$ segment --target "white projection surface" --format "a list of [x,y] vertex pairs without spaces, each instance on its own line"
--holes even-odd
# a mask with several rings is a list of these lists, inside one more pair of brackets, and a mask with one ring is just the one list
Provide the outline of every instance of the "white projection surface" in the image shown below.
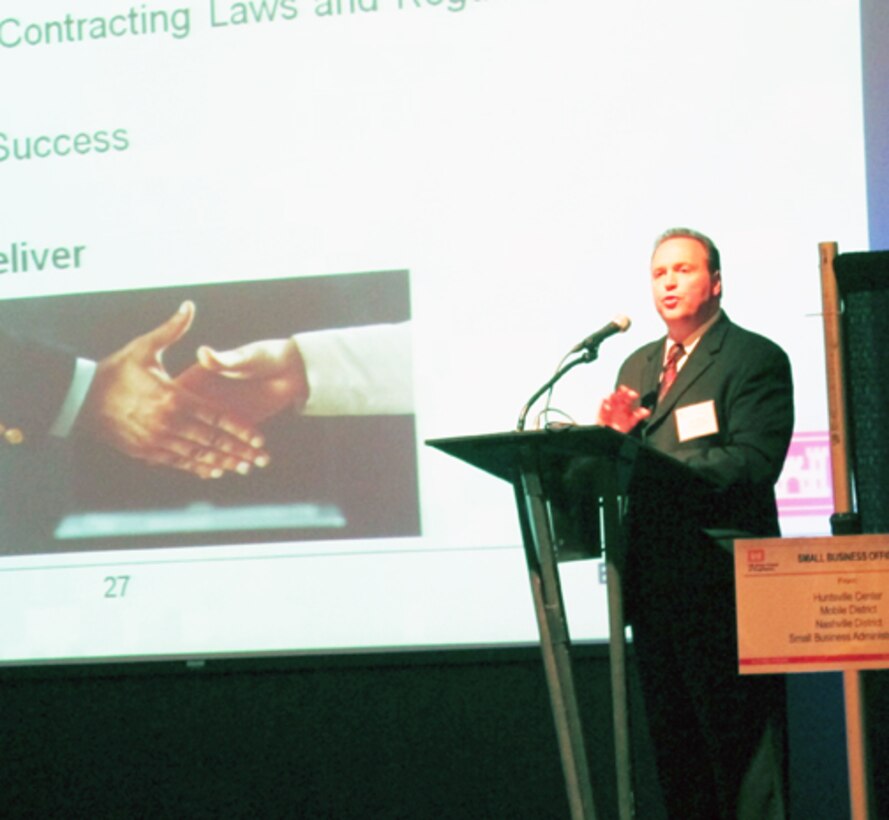
[[[34,479],[15,509],[29,506],[43,490],[58,492],[40,536],[7,536],[0,562],[0,661],[11,663],[502,645],[537,641],[537,633],[511,487],[424,445],[426,439],[513,430],[520,408],[574,344],[621,312],[632,317],[631,330],[604,343],[598,361],[574,370],[556,388],[552,403],[577,423],[590,424],[625,355],[662,332],[649,298],[647,266],[653,238],[670,225],[690,225],[712,236],[722,252],[726,310],[733,320],[777,340],[791,356],[796,383],[797,433],[779,493],[785,533],[825,533],[830,510],[817,244],[836,240],[847,251],[867,248],[858,8],[851,1],[681,0],[177,0],[4,1],[0,10],[0,193],[0,323],[97,360],[163,321],[185,297],[194,300],[198,320],[165,361],[171,375],[190,364],[200,343],[228,346],[315,329],[389,323],[410,331],[397,374],[411,383],[412,408],[399,415],[325,419],[282,413],[269,433],[273,462],[264,474],[200,482],[62,440],[50,480]],[[605,639],[608,622],[598,560],[563,565],[564,591],[574,640]],[[4,488],[20,484],[18,464],[1,463]]]

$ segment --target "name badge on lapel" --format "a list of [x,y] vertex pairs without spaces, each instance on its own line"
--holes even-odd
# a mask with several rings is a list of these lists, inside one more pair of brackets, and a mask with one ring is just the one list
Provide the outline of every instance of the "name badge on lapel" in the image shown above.
[[706,401],[677,408],[674,413],[676,422],[678,439],[681,443],[698,438],[715,434],[719,432],[718,422],[715,410],[715,404],[713,400]]

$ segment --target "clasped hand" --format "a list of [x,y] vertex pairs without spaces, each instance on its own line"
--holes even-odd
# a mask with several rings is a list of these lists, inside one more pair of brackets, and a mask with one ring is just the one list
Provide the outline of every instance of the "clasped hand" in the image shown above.
[[263,439],[250,420],[226,407],[190,391],[170,377],[163,364],[163,352],[183,338],[192,324],[195,312],[194,304],[186,301],[171,318],[153,330],[136,338],[98,363],[95,375],[81,413],[81,428],[99,440],[126,455],[153,465],[163,465],[204,478],[217,478],[228,472],[243,474],[269,463],[269,455],[263,448]]
[[199,347],[197,354],[198,362],[185,370],[176,380],[179,386],[233,413],[249,424],[257,424],[289,407],[297,411],[301,410],[307,401],[309,391],[304,361],[296,341],[292,337],[257,341],[229,351],[218,352],[207,346]]

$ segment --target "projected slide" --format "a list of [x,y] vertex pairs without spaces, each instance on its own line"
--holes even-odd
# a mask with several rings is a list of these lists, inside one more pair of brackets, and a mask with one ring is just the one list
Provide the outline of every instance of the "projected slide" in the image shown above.
[[[284,406],[261,426],[272,461],[267,467],[204,482],[185,472],[149,466],[78,432],[39,448],[21,465],[30,475],[16,503],[8,504],[2,535],[3,554],[144,546],[164,546],[318,538],[354,538],[419,534],[415,436],[412,406],[408,273],[387,272],[48,297],[0,302],[0,327],[22,340],[68,349],[98,361],[170,317],[184,300],[192,300],[198,311],[186,338],[164,351],[163,367],[175,378],[195,365],[197,344],[223,351],[264,340],[303,339],[304,352],[318,354],[318,328],[343,351],[313,365],[335,368],[327,416],[311,416],[312,407]],[[341,378],[350,361],[357,361],[357,385]],[[254,394],[262,388],[247,380],[236,386]],[[396,390],[404,395],[393,409],[389,399]],[[367,356],[387,357],[383,362],[366,361]],[[383,391],[385,396],[365,396],[366,391]]]
[[[576,343],[620,313],[633,319],[630,331],[605,341],[595,364],[572,371],[551,396],[559,421],[591,424],[626,355],[664,332],[649,295],[649,255],[654,237],[669,226],[688,225],[713,236],[723,255],[724,308],[734,322],[776,340],[792,358],[797,431],[778,491],[785,533],[825,533],[831,504],[817,244],[832,240],[848,251],[867,247],[859,16],[855,3],[778,4],[757,0],[607,3],[590,0],[96,0],[5,0],[0,9],[0,56],[4,70],[0,151],[0,409],[15,405],[1,435],[0,662],[15,663],[491,645],[535,642],[537,633],[511,487],[424,445],[429,439],[510,431],[523,405]],[[129,457],[89,435],[83,404],[61,411],[75,358],[95,363],[171,318],[184,301],[194,304],[194,324],[163,356],[165,372],[235,412],[254,415],[270,458],[269,466],[206,480]],[[294,340],[318,384],[315,394],[259,412],[245,382],[238,396],[193,380],[200,348],[225,351],[272,340]],[[563,585],[574,640],[603,640],[608,630],[601,564],[594,559],[564,565]],[[315,347],[316,333],[335,336],[336,356]],[[39,372],[43,383],[26,391],[18,377]]]

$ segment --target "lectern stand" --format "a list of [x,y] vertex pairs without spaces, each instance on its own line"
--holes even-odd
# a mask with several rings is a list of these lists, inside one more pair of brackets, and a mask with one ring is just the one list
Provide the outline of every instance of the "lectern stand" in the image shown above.
[[686,485],[701,483],[683,465],[623,434],[601,427],[568,427],[559,430],[505,433],[432,440],[427,444],[511,483],[514,487],[551,702],[570,807],[573,820],[596,818],[596,814],[570,656],[570,638],[561,592],[558,563],[572,558],[605,556],[607,566],[610,650],[618,802],[620,820],[633,818],[625,659],[625,635],[621,574],[625,555],[621,520],[626,501],[640,481],[648,485],[684,481]]

